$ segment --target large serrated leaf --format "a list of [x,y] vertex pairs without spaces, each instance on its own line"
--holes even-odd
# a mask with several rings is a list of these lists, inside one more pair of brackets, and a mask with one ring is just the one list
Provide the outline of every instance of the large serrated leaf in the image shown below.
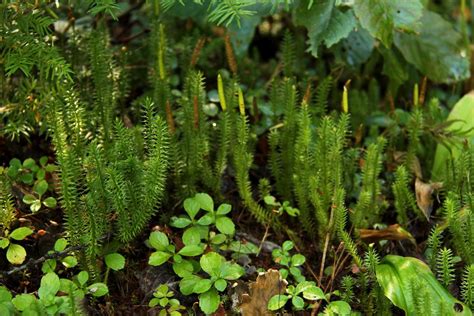
[[[442,304],[451,308],[448,315],[472,315],[470,309],[452,296],[436,279],[429,267],[424,263],[416,258],[387,255],[376,268],[376,275],[378,282],[383,289],[386,296],[391,300],[393,304],[405,311],[408,316],[416,314],[416,304],[413,298],[412,291],[414,282],[423,288],[425,302],[429,302],[432,311],[440,310]],[[455,305],[464,307],[460,313],[455,310]]]
[[305,2],[299,2],[294,11],[294,17],[295,23],[306,27],[308,31],[308,38],[309,50],[313,56],[318,57],[318,48],[323,42],[328,47],[330,47],[349,35],[356,25],[356,20],[351,10],[343,12],[335,6],[335,0],[316,0],[308,11]]
[[452,25],[437,14],[425,10],[421,20],[422,25],[419,34],[397,33],[394,38],[394,42],[406,60],[412,64],[430,79],[436,82],[450,83],[466,79],[470,77],[469,63],[460,33],[456,32]]
[[370,32],[372,36],[381,40],[386,46],[390,46],[393,38],[394,30],[398,29],[406,31],[414,31],[418,29],[419,25],[419,21],[422,16],[423,4],[418,0],[355,0],[354,5],[354,11],[362,26]]

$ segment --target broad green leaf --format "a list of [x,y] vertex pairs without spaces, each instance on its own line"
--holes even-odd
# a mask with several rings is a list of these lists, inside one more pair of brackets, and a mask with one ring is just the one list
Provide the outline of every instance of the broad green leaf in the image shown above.
[[210,290],[204,293],[199,295],[199,305],[202,311],[207,314],[210,314],[216,311],[218,307],[220,302],[220,298],[216,290],[217,289],[211,288]]
[[178,252],[178,253],[183,256],[197,256],[203,253],[204,250],[203,247],[202,247],[198,245],[188,245],[184,247]]
[[292,299],[292,305],[296,308],[294,309],[299,310],[303,309],[304,305],[304,299],[298,296],[294,296]]
[[22,201],[26,204],[33,204],[37,199],[37,198],[30,194],[25,194],[23,197]]
[[36,177],[38,180],[42,180],[45,179],[46,173],[47,172],[43,169],[41,169],[36,173]]
[[[447,127],[447,131],[462,131],[467,132],[464,137],[473,148],[474,144],[474,93],[469,93],[456,103],[448,116],[447,121],[455,121]],[[438,144],[436,150],[432,172],[432,180],[439,181],[444,180],[444,174],[448,161],[452,158],[448,148],[441,144]],[[449,149],[451,150],[453,159],[458,159],[462,151],[462,141],[457,143],[450,143]]]
[[211,238],[210,241],[213,245],[214,244],[218,245],[224,243],[227,239],[226,235],[222,234],[217,234]]
[[60,280],[57,274],[53,272],[48,273],[42,277],[39,290],[38,291],[38,295],[40,299],[44,299],[48,297],[49,296],[55,296],[56,294],[59,290],[60,286]]
[[25,173],[20,176],[21,181],[26,184],[32,184],[34,179],[33,174],[31,173]]
[[36,163],[33,158],[29,158],[25,159],[23,163],[23,167],[26,168],[30,169],[34,167],[36,164]]
[[230,244],[230,245],[228,249],[234,252],[236,252],[242,254],[256,254],[258,251],[258,246],[250,242],[234,241]]
[[18,311],[23,311],[27,309],[32,303],[36,301],[36,297],[34,295],[30,294],[19,294],[21,295],[16,295],[12,300],[12,302],[16,309],[20,310]]
[[33,230],[31,228],[27,227],[20,227],[11,232],[10,237],[11,238],[17,240],[22,240],[26,238],[28,236],[32,234],[33,234]]
[[313,286],[310,287],[303,290],[303,296],[305,299],[312,300],[319,300],[323,299],[326,300],[326,298],[322,289],[313,285]]
[[200,209],[200,205],[199,201],[194,198],[187,198],[184,202],[184,206],[185,210],[191,219],[194,219],[196,215],[199,211]]
[[10,160],[9,165],[12,168],[17,170],[21,168],[22,166],[21,161],[19,159],[15,158],[14,158]]
[[8,289],[4,286],[0,286],[0,303],[5,302],[10,302],[12,298],[12,295]]
[[325,313],[328,313],[328,315],[338,315],[345,316],[345,315],[349,316],[351,313],[351,308],[349,304],[347,302],[343,301],[331,301],[325,310]]
[[360,25],[356,25],[356,28],[349,34],[347,38],[343,39],[341,42],[343,49],[341,53],[343,58],[346,63],[352,66],[357,66],[364,63],[368,60],[372,53],[373,49],[375,45],[375,41],[368,31],[360,27]]
[[64,251],[67,246],[67,240],[64,238],[60,238],[55,242],[54,249],[57,252]]
[[180,262],[174,262],[172,267],[174,272],[180,277],[183,278],[187,276],[192,274],[194,270],[194,268],[191,262],[187,260],[183,260]]
[[235,263],[226,262],[221,266],[221,270],[220,275],[223,278],[227,280],[235,280],[241,277],[245,272],[243,268],[239,265]]
[[213,212],[214,210],[214,204],[212,199],[208,194],[204,193],[197,193],[194,198],[199,204],[201,208],[209,212]]
[[59,291],[69,294],[72,290],[73,291],[77,290],[78,287],[77,286],[74,282],[68,279],[61,278],[60,280],[60,284]]
[[148,264],[154,266],[159,266],[166,262],[172,255],[171,253],[161,251],[157,251],[151,254],[149,259]]
[[51,208],[55,208],[57,205],[57,200],[53,197],[49,197],[44,200],[43,199],[43,203],[46,207]]
[[[415,315],[416,311],[416,303],[413,298],[412,293],[413,283],[416,282],[421,286],[425,292],[425,300],[434,308],[438,307],[443,304],[452,308],[450,315],[472,315],[470,309],[452,296],[437,280],[427,265],[416,258],[391,255],[387,255],[376,268],[376,275],[378,282],[383,289],[386,296],[391,300],[393,304],[405,311],[407,315]],[[463,307],[463,312],[456,312],[454,309],[455,304],[461,304]]]
[[210,252],[203,255],[200,260],[200,264],[202,269],[207,273],[212,276],[218,277],[220,274],[222,264],[225,262],[225,258],[215,252]]
[[195,285],[193,289],[193,292],[199,294],[203,293],[209,290],[211,287],[213,283],[210,279],[200,279]]
[[308,38],[309,50],[316,58],[318,55],[318,48],[323,42],[328,48],[337,43],[342,39],[346,38],[356,25],[356,20],[351,10],[344,12],[340,11],[335,5],[335,0],[316,0],[308,11],[307,4],[301,0],[295,9],[294,18],[295,23],[306,27],[308,31]]
[[379,50],[384,60],[383,68],[382,73],[390,78],[392,85],[397,88],[402,84],[409,78],[408,73],[408,65],[405,61],[403,57],[397,50],[384,48],[382,46]]
[[219,206],[216,212],[216,214],[220,215],[224,215],[228,213],[232,210],[232,206],[230,204],[226,204],[224,203]]
[[229,235],[233,235],[235,232],[235,226],[231,219],[227,217],[223,216],[224,217],[218,217],[216,220],[216,226],[219,231],[224,234]]
[[44,165],[45,167],[48,161],[48,157],[46,156],[42,156],[39,160],[40,165],[44,167]]
[[86,284],[89,278],[89,276],[88,272],[84,271],[82,271],[77,275],[77,279],[80,285],[83,286]]
[[419,29],[419,21],[422,16],[423,7],[422,3],[418,0],[355,0],[354,5],[354,12],[362,26],[370,32],[372,36],[379,39],[388,47],[392,42],[394,30],[410,31],[413,32]]
[[170,225],[177,228],[184,228],[190,225],[192,222],[189,218],[185,217],[173,217],[172,216]]
[[199,225],[203,225],[206,226],[212,224],[214,220],[214,216],[212,214],[208,213],[200,218],[197,222]]
[[227,286],[227,282],[223,279],[219,279],[215,281],[214,286],[219,292],[220,292],[224,291]]
[[88,293],[92,294],[95,297],[100,297],[106,295],[108,292],[108,288],[106,284],[102,283],[95,283],[87,287]]
[[182,240],[185,245],[198,245],[201,241],[200,230],[196,227],[190,227],[183,233]]
[[169,241],[167,236],[164,233],[157,231],[150,233],[149,241],[150,245],[154,248],[158,250],[163,250],[169,245]]
[[8,248],[6,255],[8,261],[13,264],[19,264],[23,263],[26,257],[26,250],[20,245],[11,243]]
[[40,210],[41,206],[41,200],[35,200],[30,206],[30,210],[34,213],[35,213]]
[[9,239],[8,238],[0,237],[0,247],[1,249],[5,249],[10,243]]
[[[452,25],[438,14],[429,11],[425,11],[421,20],[422,25],[419,34],[397,33],[394,39],[394,43],[406,60],[412,64],[420,71],[433,81],[444,83],[450,83],[466,79],[470,77],[468,54],[465,50],[460,33],[456,32]],[[412,1],[406,1],[408,4]]]
[[67,256],[61,260],[61,263],[67,268],[71,268],[77,266],[78,262],[76,257],[72,256]]
[[295,293],[297,294],[302,293],[302,292],[307,290],[313,287],[315,287],[315,284],[313,282],[307,281],[302,282],[298,283],[295,289]]
[[35,186],[35,192],[40,196],[42,196],[47,191],[48,187],[48,182],[45,180],[41,180],[37,182]]
[[183,295],[189,295],[193,293],[194,285],[202,279],[198,276],[194,275],[190,275],[185,277],[179,283],[180,290]]
[[294,246],[293,242],[288,240],[286,241],[282,244],[282,248],[284,251],[288,251],[292,249]]
[[268,305],[268,309],[272,311],[278,310],[282,308],[285,305],[289,298],[287,295],[282,295],[276,294],[278,295],[275,295],[269,300]]
[[42,265],[42,272],[45,273],[54,272],[55,268],[56,270],[57,263],[55,259],[47,259]]
[[300,254],[296,254],[292,256],[291,261],[292,266],[301,266],[306,260],[305,256],[304,256]]
[[107,266],[113,270],[117,271],[123,269],[125,265],[125,257],[118,253],[112,253],[105,256],[105,262]]

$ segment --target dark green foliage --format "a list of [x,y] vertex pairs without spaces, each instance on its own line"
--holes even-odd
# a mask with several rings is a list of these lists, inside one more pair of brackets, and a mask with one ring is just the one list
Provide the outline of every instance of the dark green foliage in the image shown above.
[[463,278],[461,286],[461,295],[464,302],[467,305],[472,309],[474,306],[474,265],[470,264],[472,265],[466,266],[466,267],[464,271]]
[[453,257],[451,249],[444,248],[439,251],[437,259],[437,264],[436,268],[438,278],[445,287],[447,287],[453,282],[455,277],[454,272],[454,266]]
[[99,121],[100,135],[106,147],[111,138],[114,113],[116,100],[115,100],[112,56],[110,51],[107,46],[109,42],[107,32],[104,28],[100,28],[90,33],[89,44],[89,49],[88,49],[93,81],[94,81],[95,101],[95,113]]
[[403,164],[397,168],[395,175],[395,181],[392,185],[392,189],[395,199],[394,203],[397,211],[397,221],[400,223],[404,223],[408,222],[408,211],[412,211],[417,215],[418,211],[416,204],[415,198],[412,193],[409,189],[410,185],[410,178],[406,168]]
[[357,227],[365,227],[369,226],[377,221],[380,214],[380,199],[381,187],[379,179],[378,179],[383,167],[383,156],[382,156],[386,142],[385,138],[379,137],[376,143],[370,144],[364,158],[364,164],[362,168],[362,185],[358,201],[354,208],[353,224]]

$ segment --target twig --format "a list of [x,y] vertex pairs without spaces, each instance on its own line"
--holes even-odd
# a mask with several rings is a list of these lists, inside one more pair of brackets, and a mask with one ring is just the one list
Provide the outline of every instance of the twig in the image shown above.
[[69,247],[62,251],[49,253],[35,260],[31,259],[26,263],[20,266],[14,268],[8,271],[0,271],[0,275],[3,277],[4,276],[9,276],[13,274],[39,264],[49,259],[55,259],[63,257],[70,253],[70,252],[82,249],[85,246],[81,245],[77,245],[79,246],[73,246]]

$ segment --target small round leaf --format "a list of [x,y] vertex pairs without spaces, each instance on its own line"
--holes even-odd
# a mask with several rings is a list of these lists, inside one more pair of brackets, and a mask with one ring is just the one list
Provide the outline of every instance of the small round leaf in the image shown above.
[[17,240],[22,240],[33,233],[33,230],[28,227],[21,227],[16,229],[10,234],[10,238]]
[[95,283],[87,287],[88,293],[92,294],[95,297],[100,297],[106,295],[108,292],[108,288],[106,284],[102,283]]
[[46,207],[54,209],[57,205],[57,200],[53,197],[50,197],[46,198],[43,202],[43,203]]
[[275,295],[269,300],[268,305],[268,309],[273,311],[281,309],[286,303],[288,301],[289,297],[285,295],[281,295],[277,294],[278,295]]
[[233,235],[235,232],[235,226],[231,219],[227,217],[218,217],[216,221],[216,226],[219,231],[224,234],[229,235]]
[[105,262],[107,266],[113,270],[117,271],[123,269],[125,265],[125,257],[118,253],[113,253],[105,256]]

